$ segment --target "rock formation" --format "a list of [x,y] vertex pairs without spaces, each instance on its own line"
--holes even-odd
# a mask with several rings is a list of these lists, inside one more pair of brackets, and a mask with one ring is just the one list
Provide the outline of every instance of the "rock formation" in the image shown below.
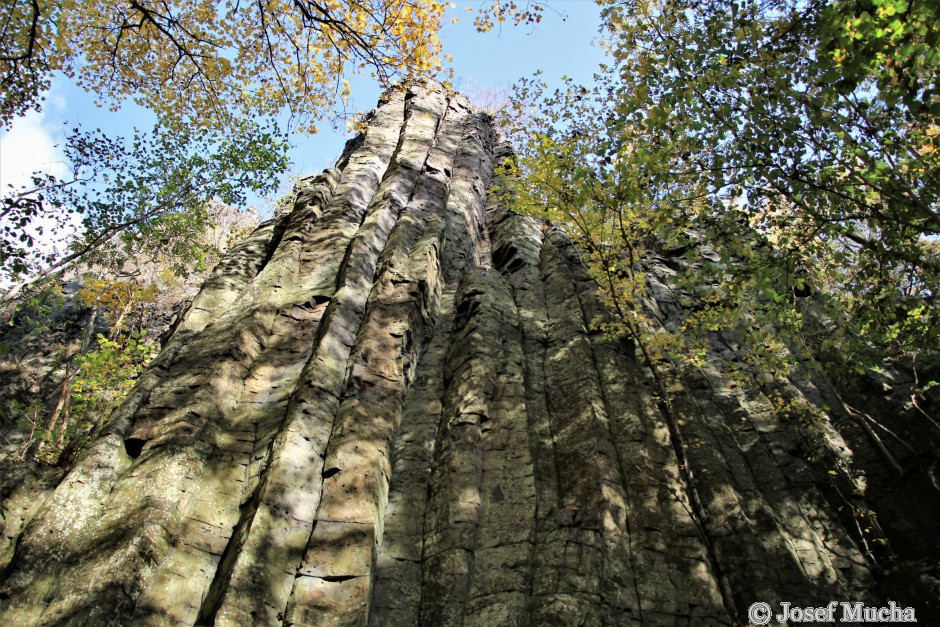
[[[833,459],[871,470],[868,487],[841,466],[804,459],[804,435],[773,412],[761,391],[727,385],[717,358],[700,371],[671,379],[668,408],[654,375],[629,343],[592,330],[603,313],[573,246],[562,233],[511,212],[504,196],[493,192],[494,167],[510,148],[499,143],[486,115],[434,85],[388,94],[334,168],[302,182],[293,212],[262,225],[227,256],[204,285],[160,354],[100,436],[61,479],[18,477],[4,488],[4,546],[0,547],[0,617],[8,625],[725,625],[746,623],[747,606],[756,601],[823,607],[832,600],[915,603],[925,620],[937,601],[926,598],[938,560],[936,436],[915,438],[919,450],[898,454],[912,484],[905,488],[861,427],[836,410],[824,435]],[[665,321],[676,305],[667,258],[651,258],[650,300]],[[897,418],[902,437],[917,427],[886,385],[869,406]],[[777,385],[832,408],[834,391],[808,376]],[[930,564],[889,582],[877,565],[891,551]],[[718,335],[712,352],[734,359],[734,342]],[[913,516],[889,514],[898,502]]]

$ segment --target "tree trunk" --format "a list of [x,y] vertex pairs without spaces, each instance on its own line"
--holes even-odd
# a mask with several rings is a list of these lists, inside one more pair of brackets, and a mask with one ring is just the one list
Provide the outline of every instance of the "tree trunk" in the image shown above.
[[[435,85],[388,94],[336,167],[303,182],[292,213],[262,225],[227,254],[127,400],[27,525],[8,564],[0,564],[0,617],[9,625],[678,625],[743,625],[754,601],[821,607],[834,600],[883,604],[873,573],[878,555],[865,555],[866,537],[858,513],[869,510],[856,476],[844,468],[805,460],[803,436],[773,411],[759,388],[743,390],[726,384],[721,365],[735,350],[719,336],[708,367],[696,373],[671,373],[668,406],[634,346],[591,330],[604,313],[573,246],[562,233],[510,212],[505,198],[493,190],[494,168],[510,151],[496,139],[487,116]],[[666,319],[677,301],[666,261],[652,259],[651,305]],[[835,415],[824,436],[835,461],[852,458],[854,441]],[[812,376],[777,383],[817,404],[831,397]],[[905,538],[935,532],[926,512]],[[937,491],[926,484],[920,493],[925,508],[937,507]],[[880,457],[860,452],[854,463]]]

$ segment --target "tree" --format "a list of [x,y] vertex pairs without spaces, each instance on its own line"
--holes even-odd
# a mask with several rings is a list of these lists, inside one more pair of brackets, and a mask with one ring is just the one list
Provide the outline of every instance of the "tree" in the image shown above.
[[[572,84],[540,102],[546,111],[526,126],[536,131],[525,144],[518,166],[526,176],[517,186],[526,207],[549,206],[549,217],[585,239],[601,284],[621,306],[622,318],[637,314],[629,304],[645,292],[644,278],[633,276],[641,255],[656,247],[693,250],[707,244],[718,256],[698,258],[687,289],[707,306],[690,314],[689,326],[708,329],[740,322],[753,329],[769,322],[790,331],[791,346],[805,348],[808,355],[835,354],[852,370],[879,366],[886,358],[913,358],[937,346],[940,310],[935,288],[940,278],[940,175],[936,145],[938,133],[936,3],[873,2],[721,1],[668,0],[664,2],[603,1],[607,42],[613,61],[591,90]],[[525,108],[538,92],[538,83],[528,82],[519,91]],[[805,296],[814,294],[812,309],[806,309]]]
[[[173,130],[158,124],[150,134],[137,131],[129,144],[98,131],[84,131],[76,127],[68,136],[64,151],[73,173],[66,181],[50,174],[35,173],[32,187],[9,191],[0,201],[0,276],[20,283],[2,298],[10,301],[24,286],[81,262],[119,268],[129,258],[162,253],[171,255],[174,271],[182,275],[192,266],[199,267],[206,250],[199,238],[209,224],[211,202],[240,204],[249,191],[260,193],[276,189],[278,176],[287,169],[286,145],[275,128],[267,128],[255,123],[239,123],[226,131],[185,128]],[[59,235],[66,250],[60,252],[48,246],[55,235]]]
[[116,107],[129,98],[168,120],[226,124],[233,118],[268,115],[289,109],[293,125],[315,132],[314,123],[349,93],[345,77],[355,72],[371,72],[386,84],[407,75],[424,76],[440,69],[438,32],[446,5],[435,0],[279,0],[223,4],[214,0],[155,2],[144,0],[94,0],[87,2],[28,1],[6,3],[0,14],[0,127],[31,109],[38,109],[53,72],[62,72],[99,97],[101,102]]

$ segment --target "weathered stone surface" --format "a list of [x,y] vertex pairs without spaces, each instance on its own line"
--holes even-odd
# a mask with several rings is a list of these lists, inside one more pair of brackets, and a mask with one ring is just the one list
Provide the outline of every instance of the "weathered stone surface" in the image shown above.
[[[914,465],[915,454],[900,455],[915,484],[900,489],[876,446],[836,402],[835,388],[818,375],[799,374],[775,389],[833,408],[825,433],[830,459],[824,463],[804,459],[804,435],[773,411],[764,391],[731,385],[721,366],[739,351],[730,332],[717,335],[706,367],[694,373],[646,367],[629,344],[591,330],[602,310],[572,244],[559,231],[512,213],[494,186],[494,165],[507,154],[487,120],[463,99],[433,85],[388,94],[334,168],[300,183],[293,211],[267,223],[229,253],[204,286],[162,352],[95,443],[62,478],[21,472],[2,481],[3,535],[0,550],[0,616],[10,625],[623,625],[740,625],[753,601],[819,606],[834,600],[911,603],[937,589],[938,544],[934,517],[892,515],[891,507],[937,512],[936,463]],[[667,327],[679,301],[666,258],[650,257],[650,307]],[[885,542],[909,561],[905,570],[877,581]],[[882,418],[902,405],[887,392],[871,403]],[[875,536],[858,516],[869,511],[888,524]],[[915,431],[906,408],[899,413],[907,437]],[[922,451],[936,450],[937,442],[925,436]]]

